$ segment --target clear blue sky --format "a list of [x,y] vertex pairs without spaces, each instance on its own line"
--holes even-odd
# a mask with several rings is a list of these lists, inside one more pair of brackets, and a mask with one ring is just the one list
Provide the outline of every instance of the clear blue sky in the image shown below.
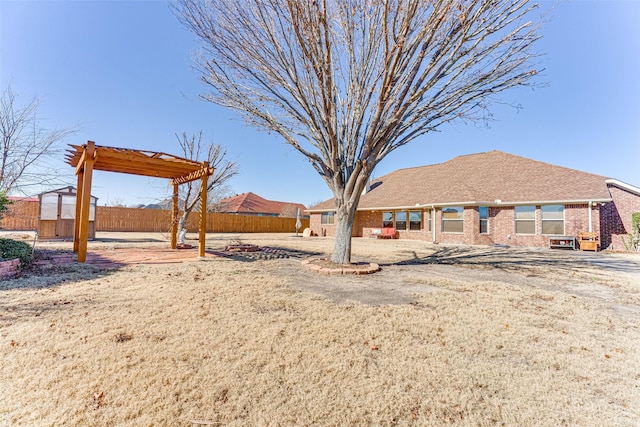
[[[165,1],[60,1],[0,0],[0,85],[3,90],[9,83],[25,102],[38,95],[42,101],[40,112],[46,127],[80,126],[80,132],[63,142],[81,144],[91,139],[98,144],[181,154],[174,133],[204,131],[206,138],[228,149],[229,158],[239,163],[241,173],[229,183],[235,193],[252,191],[268,199],[309,204],[332,197],[330,191],[306,160],[276,137],[248,128],[230,112],[197,98],[207,88],[200,84],[191,62],[198,41],[178,23]],[[519,111],[507,106],[494,106],[495,121],[488,127],[461,124],[442,128],[441,132],[429,134],[390,154],[373,173],[377,177],[401,168],[442,162],[461,155],[497,149],[538,160],[603,175],[640,186],[640,0],[622,1],[571,1],[558,3],[544,28],[538,48],[543,53],[541,81],[549,86],[537,89],[516,89],[502,95],[502,100],[523,105]],[[96,172],[92,193],[99,198],[99,205],[123,202],[127,204],[150,203],[164,198],[170,193],[167,181],[112,173]],[[542,0],[541,6],[547,10],[557,3]],[[72,170],[60,157],[60,168]]]

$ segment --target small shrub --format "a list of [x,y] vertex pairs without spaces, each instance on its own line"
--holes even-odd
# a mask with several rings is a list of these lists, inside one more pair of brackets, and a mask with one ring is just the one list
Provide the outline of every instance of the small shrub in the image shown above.
[[31,256],[31,248],[28,243],[13,240],[9,239],[0,238],[0,261],[13,260],[11,259],[19,258],[22,265],[29,263]]
[[632,234],[640,234],[640,212],[634,212],[632,215]]
[[631,232],[627,233],[626,240],[623,235],[623,243],[626,250],[631,251],[638,251],[640,248],[640,212],[634,212],[632,215],[632,228]]

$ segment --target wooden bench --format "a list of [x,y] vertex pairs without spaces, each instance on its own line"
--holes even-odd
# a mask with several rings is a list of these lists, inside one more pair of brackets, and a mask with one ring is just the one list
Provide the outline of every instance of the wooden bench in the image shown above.
[[594,251],[598,251],[599,238],[598,233],[594,232],[578,232],[578,240],[579,246],[581,251],[589,250]]
[[576,249],[575,237],[571,236],[553,236],[549,238],[549,248],[552,249],[562,248],[569,249]]

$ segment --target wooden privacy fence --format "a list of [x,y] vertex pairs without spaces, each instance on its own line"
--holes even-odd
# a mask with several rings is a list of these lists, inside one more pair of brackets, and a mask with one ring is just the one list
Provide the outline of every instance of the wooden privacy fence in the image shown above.
[[37,230],[39,221],[39,203],[36,199],[35,201],[15,201],[9,205],[9,211],[2,215],[2,220],[0,220],[0,228],[6,230]]
[[[163,210],[142,209],[119,207],[104,207],[98,206],[96,210],[96,231],[131,232],[169,232],[171,228],[171,211]],[[195,214],[196,220],[199,215]]]
[[[159,210],[117,207],[97,206],[96,211],[96,231],[125,232],[169,232],[171,227],[171,213],[167,210]],[[272,233],[295,232],[296,218],[240,215],[219,213],[208,213],[206,232]],[[8,213],[4,215],[0,223],[1,228],[7,230],[38,230],[39,202],[27,202],[17,201],[11,205]],[[187,219],[187,232],[197,232],[199,216],[197,212],[193,212]],[[301,218],[301,224],[300,231],[309,226],[309,218]]]

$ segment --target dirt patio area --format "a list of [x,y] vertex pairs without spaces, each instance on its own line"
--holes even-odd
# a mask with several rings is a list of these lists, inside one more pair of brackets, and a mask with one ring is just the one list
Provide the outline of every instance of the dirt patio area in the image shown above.
[[[417,241],[361,239],[353,240],[353,261],[377,261],[382,270],[369,276],[324,276],[302,268],[301,260],[329,255],[334,241],[330,238],[304,238],[286,234],[209,234],[206,258],[197,260],[197,250],[167,251],[168,235],[100,232],[89,245],[89,262],[85,266],[74,263],[70,242],[37,242],[38,263],[17,278],[0,283],[0,425],[513,425],[524,426],[601,425],[638,426],[640,406],[640,254],[615,254],[557,250],[433,245]],[[259,245],[259,252],[224,253],[225,245],[235,242]]]

